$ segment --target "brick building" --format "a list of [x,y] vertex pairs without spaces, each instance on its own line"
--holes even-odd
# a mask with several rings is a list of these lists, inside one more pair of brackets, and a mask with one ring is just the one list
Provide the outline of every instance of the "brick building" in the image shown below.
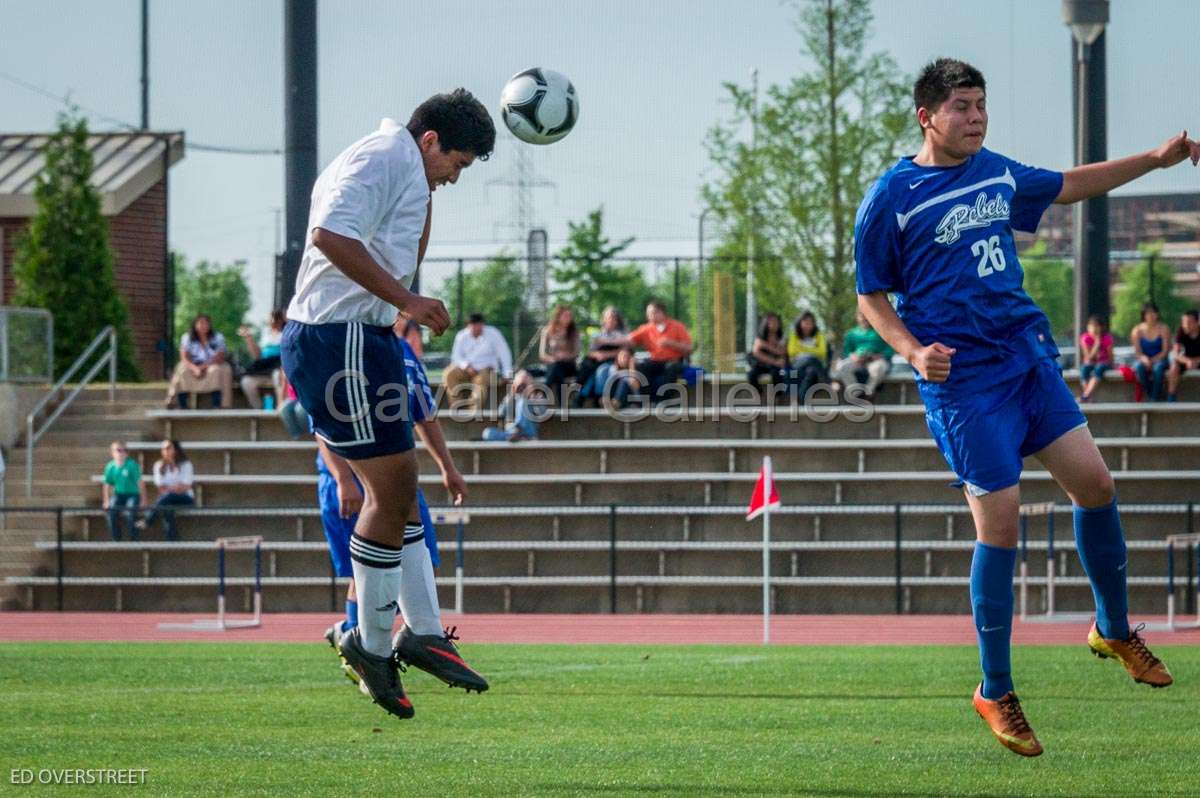
[[[1200,302],[1200,193],[1175,193],[1177,194],[1115,195],[1109,197],[1109,243],[1113,258],[1110,263],[1110,280],[1118,283],[1120,269],[1127,259],[1135,257],[1139,244],[1163,242],[1162,256],[1174,266],[1177,284],[1181,293]],[[1070,257],[1073,250],[1073,206],[1052,205],[1043,217],[1036,236],[1018,234],[1019,246],[1023,249],[1036,241],[1045,241],[1050,256]]]
[[[87,138],[94,162],[92,184],[100,194],[102,212],[109,222],[109,241],[115,257],[115,281],[128,309],[129,325],[137,361],[145,379],[165,378],[165,355],[171,348],[172,287],[169,280],[167,235],[169,168],[184,157],[183,133],[96,133]],[[41,152],[49,136],[42,134],[0,134],[0,305],[5,304],[14,292],[12,265],[17,238],[37,211],[33,193],[43,162]]]

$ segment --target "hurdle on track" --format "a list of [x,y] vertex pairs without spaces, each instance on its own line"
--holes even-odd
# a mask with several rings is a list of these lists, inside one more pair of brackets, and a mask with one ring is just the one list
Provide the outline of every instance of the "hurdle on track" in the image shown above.
[[465,526],[470,520],[470,512],[459,510],[446,509],[432,512],[432,519],[435,524],[456,524],[455,590],[455,612],[461,614],[464,610],[464,546]]
[[1200,533],[1170,535],[1166,538],[1167,556],[1167,628],[1171,630],[1193,629],[1200,628],[1200,596],[1196,597],[1196,617],[1193,621],[1184,622],[1176,620],[1175,583],[1175,564],[1176,548],[1182,548],[1186,553],[1183,570],[1183,590],[1186,595],[1191,588],[1194,566],[1198,592],[1200,590]]
[[[263,540],[262,536],[219,537],[213,542],[217,551],[218,567],[217,617],[213,619],[200,619],[187,623],[159,623],[158,628],[165,630],[192,631],[224,631],[228,629],[253,628],[260,627],[262,623],[261,570],[261,548]],[[226,617],[226,551],[252,550],[254,566],[253,601],[253,618],[230,619]]]

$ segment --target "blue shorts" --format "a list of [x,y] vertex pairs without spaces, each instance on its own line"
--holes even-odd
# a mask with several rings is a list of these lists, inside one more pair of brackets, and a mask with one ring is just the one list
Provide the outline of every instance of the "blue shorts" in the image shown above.
[[[349,547],[350,537],[354,530],[357,519],[357,514],[345,519],[340,516],[336,482],[333,477],[321,472],[318,476],[318,496],[320,505],[322,524],[329,548],[332,563],[335,574],[340,577],[353,576]],[[440,562],[436,532],[423,492],[418,488],[417,497],[421,521],[424,527],[424,538],[434,568],[438,567]]]
[[979,496],[1015,485],[1019,482],[1024,458],[1041,450],[1067,432],[1086,425],[1086,419],[1063,379],[1055,360],[1047,358],[1021,375],[958,399],[946,400],[941,406],[926,410],[926,421],[931,434],[949,465],[969,493]]
[[300,401],[311,417],[314,431],[337,454],[351,461],[404,452],[414,448],[403,351],[391,327],[367,325],[355,322],[311,325],[289,320],[282,335],[281,356],[283,368]]

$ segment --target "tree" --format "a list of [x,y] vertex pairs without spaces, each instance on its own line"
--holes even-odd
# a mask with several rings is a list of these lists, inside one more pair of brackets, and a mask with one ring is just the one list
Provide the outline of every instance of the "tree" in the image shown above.
[[[1173,328],[1177,325],[1182,314],[1191,307],[1191,303],[1177,294],[1174,270],[1171,264],[1160,257],[1162,247],[1160,243],[1139,246],[1139,250],[1145,255],[1144,259],[1121,269],[1121,285],[1114,300],[1111,327],[1114,334],[1128,336],[1134,326],[1140,322],[1142,305],[1148,301],[1153,301],[1159,308],[1163,321]],[[1151,290],[1151,276],[1153,276],[1153,290]]]
[[[479,269],[454,275],[443,284],[437,295],[446,305],[451,319],[456,324],[463,323],[471,313],[482,313],[489,324],[500,329],[517,355],[516,327],[530,327],[525,333],[530,333],[535,322],[529,320],[525,307],[526,279],[515,256],[503,252],[493,256]],[[451,343],[447,339],[446,348]]]
[[13,265],[16,288],[13,304],[48,309],[54,314],[54,353],[56,374],[63,374],[91,341],[107,324],[116,327],[118,339],[118,374],[122,380],[140,380],[127,323],[127,308],[116,287],[114,257],[109,244],[108,221],[102,216],[100,195],[90,183],[94,161],[87,145],[88,131],[86,121],[70,112],[60,116],[58,130],[48,141],[44,150],[45,165],[37,177],[34,195],[38,208],[26,232],[18,239]]
[[1039,241],[1019,256],[1024,273],[1024,288],[1033,300],[1048,316],[1054,336],[1069,338],[1073,337],[1074,313],[1073,286],[1074,270],[1070,261],[1046,257],[1047,247],[1045,241]]
[[176,343],[189,329],[196,315],[206,315],[211,319],[213,329],[223,335],[230,352],[244,353],[244,343],[237,334],[238,328],[243,324],[251,306],[250,290],[245,279],[242,262],[224,265],[202,259],[189,268],[183,255],[172,254],[172,262],[175,273],[176,297],[174,320]]
[[559,287],[553,292],[557,301],[570,305],[581,320],[597,322],[606,306],[615,304],[631,322],[642,318],[645,303],[652,293],[638,264],[614,265],[613,260],[635,240],[631,237],[614,244],[603,232],[603,208],[596,208],[580,223],[568,222],[568,242],[555,255],[557,263],[553,268],[553,277]]
[[[780,274],[766,279],[778,281],[778,292],[793,281],[801,296],[797,305],[811,307],[826,329],[838,334],[852,326],[856,301],[852,257],[854,217],[860,200],[873,180],[887,168],[903,147],[917,140],[912,118],[910,84],[889,54],[865,52],[872,15],[869,0],[810,0],[798,5],[795,26],[814,69],[782,85],[771,86],[757,109],[753,89],[731,83],[724,84],[734,103],[733,119],[710,130],[705,146],[720,176],[704,190],[705,198],[731,228],[757,229],[766,240],[766,250],[782,258]],[[755,147],[743,140],[741,127],[756,124]],[[756,275],[756,298],[761,279]]]

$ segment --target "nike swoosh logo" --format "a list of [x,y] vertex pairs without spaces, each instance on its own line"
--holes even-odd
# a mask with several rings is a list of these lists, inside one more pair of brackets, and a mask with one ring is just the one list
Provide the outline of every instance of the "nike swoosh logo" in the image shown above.
[[929,178],[925,178],[911,183],[909,185],[910,190],[914,189],[920,186],[924,182]]
[[391,609],[398,609],[398,605],[396,601],[393,601],[381,607],[377,607],[376,611],[382,612]]
[[1000,630],[1006,628],[1003,626],[997,626],[993,627],[980,627],[980,632],[986,633],[995,631]]
[[993,731],[997,736],[1018,747],[1025,750],[1032,750],[1035,744],[1033,740],[1025,740],[1003,732],[997,731]]
[[1127,561],[1125,561],[1118,567],[1117,571],[1125,570],[1125,569],[1127,565]]

